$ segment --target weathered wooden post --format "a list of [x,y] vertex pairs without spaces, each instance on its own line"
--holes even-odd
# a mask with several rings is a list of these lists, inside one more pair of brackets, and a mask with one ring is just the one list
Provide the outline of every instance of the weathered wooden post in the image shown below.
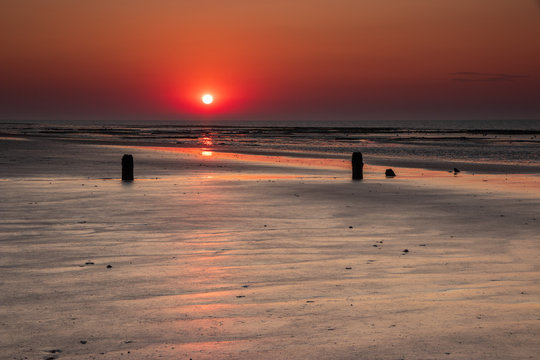
[[364,166],[362,154],[361,152],[353,152],[352,157],[352,179],[355,180],[362,180],[363,178],[363,166]]
[[122,158],[122,181],[132,181],[134,180],[133,169],[134,167],[133,156],[129,154],[125,154]]

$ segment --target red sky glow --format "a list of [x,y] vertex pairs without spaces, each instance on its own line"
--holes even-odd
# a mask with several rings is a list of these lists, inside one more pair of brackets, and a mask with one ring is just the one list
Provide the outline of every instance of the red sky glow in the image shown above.
[[[223,119],[277,119],[282,117],[308,119],[510,118],[540,118],[540,7],[537,0],[341,0],[299,1],[203,0],[199,1],[145,0],[76,1],[68,0],[7,0],[0,3],[0,42],[3,46],[0,61],[0,119],[73,118]],[[209,106],[201,103],[201,95],[211,93],[216,100]]]

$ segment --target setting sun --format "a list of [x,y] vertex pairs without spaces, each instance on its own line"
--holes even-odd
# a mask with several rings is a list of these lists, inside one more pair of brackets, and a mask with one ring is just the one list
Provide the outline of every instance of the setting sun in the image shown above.
[[210,94],[206,94],[202,96],[202,102],[208,105],[209,104],[211,104],[214,100],[213,96]]

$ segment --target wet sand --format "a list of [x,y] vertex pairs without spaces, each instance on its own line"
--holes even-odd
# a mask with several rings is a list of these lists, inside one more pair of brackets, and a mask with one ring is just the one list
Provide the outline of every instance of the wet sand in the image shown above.
[[[540,353],[540,220],[540,193],[537,176],[452,174],[415,169],[399,169],[397,178],[387,179],[366,159],[366,180],[352,183],[347,164],[221,155],[143,148],[87,145],[36,139],[27,141],[0,139],[1,154],[0,253],[0,359],[17,359],[307,359],[533,359]],[[134,154],[136,182],[120,182],[120,158],[125,152]]]

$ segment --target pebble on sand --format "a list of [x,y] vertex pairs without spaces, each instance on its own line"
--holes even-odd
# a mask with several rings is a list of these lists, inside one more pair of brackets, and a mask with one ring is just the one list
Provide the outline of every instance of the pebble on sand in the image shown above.
[[385,174],[386,177],[395,177],[396,175],[394,171],[392,170],[394,169],[386,169]]

